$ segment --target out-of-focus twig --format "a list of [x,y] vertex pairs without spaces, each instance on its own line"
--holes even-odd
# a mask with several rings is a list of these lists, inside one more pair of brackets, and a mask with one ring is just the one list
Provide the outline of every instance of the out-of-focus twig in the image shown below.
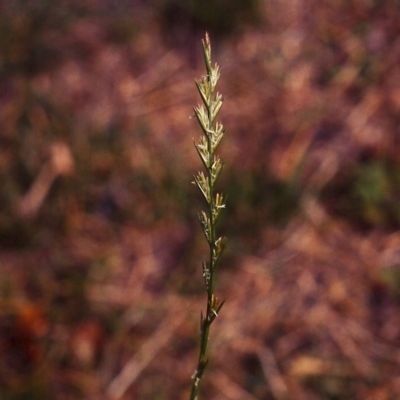
[[52,145],[50,151],[50,159],[47,163],[43,165],[39,173],[28,192],[25,195],[19,202],[17,211],[20,216],[24,218],[33,218],[37,213],[44,202],[54,182],[58,176],[66,176],[71,174],[74,169],[74,162],[69,148],[65,143],[57,142]]
[[183,321],[184,317],[184,313],[171,312],[164,320],[161,325],[154,334],[146,341],[138,352],[132,358],[112,381],[107,388],[107,394],[110,399],[115,400],[121,399],[128,389],[146,367],[155,357],[159,351],[168,341]]

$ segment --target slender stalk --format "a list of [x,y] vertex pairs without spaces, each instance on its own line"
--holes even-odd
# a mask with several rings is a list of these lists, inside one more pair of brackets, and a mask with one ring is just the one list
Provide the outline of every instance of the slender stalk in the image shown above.
[[221,95],[215,91],[220,75],[219,65],[212,66],[211,55],[211,46],[209,37],[206,32],[205,39],[202,41],[206,73],[200,80],[196,80],[196,85],[203,103],[194,108],[194,113],[203,133],[195,147],[204,166],[206,173],[200,172],[194,177],[194,181],[205,198],[207,205],[207,212],[203,211],[199,212],[199,220],[209,246],[209,261],[203,261],[203,274],[207,296],[207,310],[205,316],[201,312],[200,323],[200,347],[197,367],[192,377],[193,381],[189,400],[198,400],[199,385],[208,363],[207,352],[210,330],[212,324],[223,305],[224,301],[220,302],[214,293],[216,270],[221,256],[226,245],[226,237],[217,237],[216,226],[221,209],[225,208],[225,200],[222,194],[215,192],[215,186],[223,165],[215,152],[223,137],[225,130],[222,124],[214,121],[222,105],[223,100]]

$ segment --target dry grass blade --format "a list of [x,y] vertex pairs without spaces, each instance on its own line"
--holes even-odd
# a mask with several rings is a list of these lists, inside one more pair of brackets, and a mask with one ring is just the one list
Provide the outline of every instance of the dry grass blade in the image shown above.
[[181,313],[171,312],[165,319],[154,335],[143,345],[138,353],[134,355],[130,361],[125,366],[122,370],[113,380],[107,388],[107,394],[111,400],[120,400],[128,389],[150,362],[154,359],[158,352],[169,340],[176,331],[184,319],[184,314]]

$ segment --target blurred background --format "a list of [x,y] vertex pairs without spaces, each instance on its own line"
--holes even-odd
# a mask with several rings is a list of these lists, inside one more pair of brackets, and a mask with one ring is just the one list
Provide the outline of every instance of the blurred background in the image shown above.
[[118,0],[11,0],[0,2],[0,400],[134,399],[147,400],[187,399],[198,352],[200,310],[206,307],[200,260],[208,253],[196,214],[205,206],[198,191],[191,183],[193,174],[202,167],[192,143],[201,135],[191,110],[200,100],[193,81],[204,73],[201,39],[206,30],[210,33],[214,57],[222,71],[219,88],[225,99],[219,118],[228,129],[219,151],[225,165],[218,187],[229,196],[219,231],[229,238],[229,246],[217,275],[217,295],[227,302],[211,330],[210,361],[202,386],[202,398],[212,400],[306,400],[333,399],[391,400],[400,398],[400,78],[400,2],[396,0]]

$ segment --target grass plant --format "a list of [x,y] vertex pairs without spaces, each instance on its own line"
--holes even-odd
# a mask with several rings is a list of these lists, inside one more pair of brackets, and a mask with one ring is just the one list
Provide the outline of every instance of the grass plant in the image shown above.
[[195,175],[193,183],[197,186],[205,199],[207,204],[207,211],[199,212],[199,220],[209,247],[209,259],[202,262],[203,275],[207,297],[207,306],[205,315],[201,311],[200,322],[200,347],[197,367],[192,377],[193,381],[190,396],[190,400],[198,399],[199,386],[208,362],[207,351],[211,326],[225,302],[220,302],[214,293],[217,267],[226,244],[226,237],[217,237],[216,227],[221,211],[225,206],[225,200],[223,195],[214,189],[223,165],[216,151],[224,135],[225,129],[220,122],[215,121],[223,102],[223,97],[215,90],[220,76],[220,70],[218,64],[212,65],[211,54],[211,44],[207,32],[202,42],[206,73],[200,80],[196,80],[196,85],[203,103],[194,108],[194,113],[203,133],[195,147],[205,169],[205,174],[202,170]]

